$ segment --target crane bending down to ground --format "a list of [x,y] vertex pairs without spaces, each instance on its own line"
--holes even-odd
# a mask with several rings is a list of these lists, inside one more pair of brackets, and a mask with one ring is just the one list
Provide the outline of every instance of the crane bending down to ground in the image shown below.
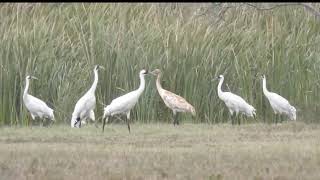
[[[221,100],[224,101],[225,104],[229,110],[229,111],[232,117],[235,112],[236,117],[237,115],[238,117],[238,113],[241,113],[247,116],[256,118],[255,117],[256,115],[256,109],[245,101],[244,99],[237,95],[230,92],[223,92],[221,88],[222,84],[224,80],[224,76],[223,75],[219,75],[218,77],[219,81],[218,88],[218,95]],[[237,122],[240,124],[240,121]]]
[[[98,70],[103,69],[104,69],[104,67],[99,65],[96,65],[94,68],[94,81],[91,87],[78,101],[75,106],[74,110],[72,114],[71,125],[72,129],[73,127],[77,127],[81,128],[81,121],[86,119],[89,118],[94,121],[95,121],[94,109],[96,105],[96,101],[95,92],[98,82]],[[76,125],[79,124],[78,126]]]
[[43,123],[43,118],[47,118],[53,121],[54,121],[54,118],[53,109],[49,108],[46,103],[39,99],[29,94],[28,93],[29,85],[29,81],[32,79],[37,79],[36,77],[27,75],[29,76],[26,77],[26,84],[23,95],[23,101],[26,107],[30,113],[33,120],[35,120],[36,117],[40,117],[38,118],[42,119],[42,125]]
[[148,70],[142,69],[139,74],[140,80],[140,85],[138,89],[121,96],[115,99],[108,105],[104,108],[103,121],[102,133],[103,131],[104,133],[104,127],[106,122],[108,122],[109,117],[112,116],[119,114],[126,114],[126,120],[128,128],[129,134],[130,132],[130,122],[129,124],[130,118],[130,110],[134,107],[145,88],[145,75],[148,74]]
[[196,112],[193,106],[187,102],[184,98],[162,88],[160,81],[162,74],[161,70],[159,69],[155,69],[154,71],[150,72],[152,74],[156,76],[157,76],[156,85],[158,92],[165,104],[165,105],[173,111],[173,124],[176,125],[176,124],[179,125],[179,122],[177,118],[177,112],[189,112],[194,116],[196,116]]
[[265,75],[262,76],[263,84],[263,92],[267,99],[268,99],[271,106],[276,116],[279,115],[283,114],[287,115],[290,119],[295,121],[296,119],[296,110],[294,106],[290,105],[290,103],[286,99],[279,95],[275,93],[271,92],[268,91],[266,87],[266,79]]

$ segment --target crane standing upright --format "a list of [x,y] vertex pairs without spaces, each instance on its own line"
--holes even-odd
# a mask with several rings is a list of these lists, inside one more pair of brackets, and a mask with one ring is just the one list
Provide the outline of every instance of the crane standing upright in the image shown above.
[[[221,88],[222,85],[224,80],[224,76],[223,75],[219,75],[218,77],[219,81],[218,88],[217,86],[218,94],[219,98],[223,101],[228,108],[231,115],[232,117],[235,112],[236,117],[237,115],[238,117],[238,113],[241,113],[247,116],[256,118],[255,117],[256,115],[256,109],[245,101],[244,99],[237,95],[230,92],[223,92]],[[238,119],[238,123],[240,124],[240,122]]]
[[43,101],[29,94],[28,95],[29,84],[31,79],[38,79],[37,77],[31,76],[27,75],[29,76],[26,76],[26,84],[23,95],[23,100],[24,104],[30,113],[33,120],[35,120],[36,117],[40,117],[38,118],[42,119],[42,125],[43,123],[43,119],[46,118],[50,119],[50,120],[54,121],[54,113],[53,115],[54,110],[48,107],[46,103]]
[[288,116],[290,120],[296,120],[296,111],[295,107],[290,104],[286,99],[279,95],[275,93],[271,92],[268,91],[266,87],[266,79],[265,75],[262,76],[263,86],[263,92],[266,97],[268,100],[276,116],[279,115],[284,114]]
[[161,70],[159,69],[155,69],[154,71],[150,72],[152,74],[156,76],[157,76],[156,85],[158,92],[163,101],[164,101],[165,105],[173,111],[173,122],[174,126],[177,125],[179,125],[179,122],[177,118],[177,112],[189,112],[194,116],[196,116],[196,112],[194,107],[183,98],[180,96],[173,93],[162,88],[160,81],[162,74]]
[[[95,117],[93,109],[95,108],[96,102],[95,92],[98,82],[98,70],[102,69],[106,69],[104,67],[100,65],[96,65],[94,68],[94,81],[91,87],[77,102],[75,106],[74,110],[72,114],[71,125],[72,129],[73,127],[77,127],[81,128],[81,121],[86,119],[89,118],[94,121],[95,119]],[[78,126],[76,125],[79,124]]]
[[109,117],[112,116],[119,114],[126,114],[126,120],[128,128],[129,134],[130,132],[130,110],[134,107],[145,88],[145,75],[148,74],[148,70],[144,69],[140,71],[139,76],[140,80],[140,84],[139,88],[115,99],[108,105],[104,108],[102,133],[103,131],[104,133],[104,127],[106,122],[108,122]]

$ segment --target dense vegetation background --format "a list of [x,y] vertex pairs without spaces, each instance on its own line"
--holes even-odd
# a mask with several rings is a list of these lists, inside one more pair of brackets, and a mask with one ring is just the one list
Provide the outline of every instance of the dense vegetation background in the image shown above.
[[[229,90],[241,96],[256,108],[259,121],[272,122],[274,117],[269,103],[262,93],[262,82],[259,76],[266,73],[268,89],[285,97],[297,108],[297,121],[319,122],[319,113],[320,47],[320,20],[301,6],[283,6],[267,10],[261,10],[246,4],[211,3],[205,4],[111,4],[0,4],[0,11],[0,70],[0,124],[14,125],[26,123],[28,114],[21,100],[27,73],[36,76],[40,80],[31,82],[29,93],[44,100],[48,105],[54,108],[57,122],[69,124],[75,103],[89,88],[93,81],[93,68],[95,64],[103,65],[107,71],[99,71],[99,81],[96,93],[97,99],[96,118],[102,117],[103,104],[109,104],[113,98],[138,88],[139,84],[139,71],[145,67],[151,69],[160,68],[164,73],[162,80],[163,87],[184,97],[194,106],[198,115],[194,120],[188,115],[181,115],[184,121],[217,123],[228,121],[228,111],[224,104],[217,96],[217,81],[210,81],[219,74],[225,75],[224,91]],[[170,122],[172,113],[162,102],[156,90],[154,77],[150,75],[146,77],[147,83],[145,91],[132,112],[132,120],[142,122]],[[271,4],[256,4],[257,6],[274,6]],[[315,8],[319,9],[319,4],[312,4]]]

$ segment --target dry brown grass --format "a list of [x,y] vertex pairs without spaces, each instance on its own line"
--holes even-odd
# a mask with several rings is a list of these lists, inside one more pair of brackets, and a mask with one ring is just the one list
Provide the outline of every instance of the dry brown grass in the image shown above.
[[79,129],[71,129],[66,126],[54,126],[50,128],[0,128],[0,179],[66,179],[70,180],[95,179],[247,179],[320,179],[320,157],[320,125],[288,122],[281,125],[272,125],[262,124],[234,126],[226,124],[215,125],[199,124],[183,124],[179,127],[174,127],[170,124],[136,124],[132,125],[132,134],[128,133],[125,125],[108,125],[103,135],[99,129],[92,125]]

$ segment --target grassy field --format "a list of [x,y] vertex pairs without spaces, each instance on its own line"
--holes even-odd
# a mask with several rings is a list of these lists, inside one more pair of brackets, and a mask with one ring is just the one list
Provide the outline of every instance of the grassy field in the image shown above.
[[206,125],[185,123],[178,127],[174,127],[170,124],[152,124],[152,125],[136,123],[132,125],[132,133],[129,134],[124,124],[114,124],[108,125],[104,133],[101,133],[101,129],[93,125],[89,125],[81,129],[72,129],[67,126],[55,125],[49,128],[35,126],[10,128],[4,127],[0,129],[0,179],[8,180],[13,179],[70,179],[180,179],[269,179],[319,179],[320,157],[320,129],[319,125],[296,122],[285,122],[280,125],[257,124],[234,126],[227,124]]

